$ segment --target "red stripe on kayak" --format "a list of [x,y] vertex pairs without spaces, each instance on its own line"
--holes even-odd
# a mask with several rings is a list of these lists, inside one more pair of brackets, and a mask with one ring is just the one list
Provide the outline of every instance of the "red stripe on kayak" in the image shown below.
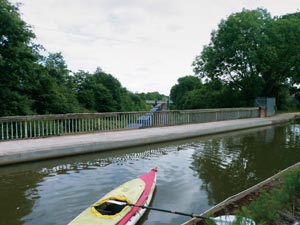
[[[148,173],[140,177],[139,178],[143,180],[145,183],[145,189],[143,193],[137,202],[136,205],[143,205],[145,204],[147,200],[155,179],[157,170],[157,167],[156,167],[153,169]],[[142,208],[138,207],[132,207],[131,212],[130,210],[126,216],[117,224],[120,225],[126,225],[126,223]]]

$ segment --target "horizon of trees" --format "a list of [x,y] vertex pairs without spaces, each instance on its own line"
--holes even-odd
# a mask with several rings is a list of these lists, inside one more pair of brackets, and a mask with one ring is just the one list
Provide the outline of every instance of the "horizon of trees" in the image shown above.
[[35,35],[32,31],[30,26],[25,23],[21,18],[19,12],[18,5],[11,4],[8,0],[0,0],[0,106],[0,116],[30,115],[37,114],[57,114],[87,112],[140,111],[148,110],[152,107],[146,104],[145,100],[158,100],[167,97],[156,92],[138,94],[129,91],[114,77],[110,74],[106,73],[99,68],[93,73],[83,71],[73,72],[69,70],[61,53],[50,53],[46,56],[42,53],[46,51],[42,46],[34,44]]
[[[231,15],[226,19],[221,21],[217,29],[212,31],[210,42],[195,59],[192,64],[195,74],[178,78],[178,82],[170,89],[170,99],[174,102],[173,109],[182,109],[244,107],[253,106],[255,97],[276,97],[278,108],[284,110],[291,109],[300,109],[300,91],[300,12],[289,14],[278,17],[271,17],[267,10],[259,8],[255,10],[245,10]],[[11,4],[8,0],[0,0],[0,116],[30,115],[37,114],[58,114],[87,112],[146,111],[152,107],[146,104],[144,100],[169,100],[169,97],[156,92],[146,93],[133,93],[127,90],[113,75],[106,73],[99,67],[93,73],[80,70],[75,73],[69,70],[61,53],[41,54],[46,50],[40,45],[36,45],[33,41],[35,36],[30,27],[20,17],[18,5]],[[293,94],[294,101],[289,100]]]
[[[202,52],[195,59],[192,65],[194,69],[195,75],[182,77],[178,79],[178,83],[173,86],[170,93],[170,97],[174,102],[174,108],[179,109],[188,109],[245,106],[254,106],[254,100],[258,97],[275,97],[278,109],[284,110],[293,109],[300,109],[300,94],[299,90],[300,84],[300,12],[285,15],[278,17],[271,17],[270,13],[263,9],[259,8],[255,10],[250,10],[244,9],[242,12],[234,13],[225,20],[221,21],[217,30],[212,31],[210,43],[204,47]],[[291,101],[291,96],[294,96],[293,101]]]

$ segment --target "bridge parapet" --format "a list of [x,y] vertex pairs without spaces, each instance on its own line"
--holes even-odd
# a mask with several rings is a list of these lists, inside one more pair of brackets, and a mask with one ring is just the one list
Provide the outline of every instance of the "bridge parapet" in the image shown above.
[[72,114],[48,115],[23,116],[5,117],[0,117],[0,141],[19,139],[36,138],[82,133],[86,133],[112,131],[127,129],[146,128],[152,127],[169,126],[196,123],[200,123],[235,119],[259,117],[259,107],[254,107],[252,108],[234,108],[212,109],[190,110],[173,110],[150,112],[132,112],[94,113]]

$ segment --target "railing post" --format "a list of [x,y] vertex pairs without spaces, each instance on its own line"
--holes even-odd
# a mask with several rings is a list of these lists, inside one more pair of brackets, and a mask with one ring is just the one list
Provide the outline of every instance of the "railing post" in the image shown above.
[[4,125],[5,124],[1,123],[1,139],[4,140]]
[[27,121],[25,121],[24,124],[24,138],[28,138],[28,137],[27,128],[28,130],[27,125]]

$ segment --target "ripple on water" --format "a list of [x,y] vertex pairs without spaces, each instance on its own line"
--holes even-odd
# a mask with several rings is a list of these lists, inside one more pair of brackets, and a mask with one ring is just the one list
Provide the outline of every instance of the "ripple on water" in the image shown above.
[[[178,142],[147,146],[131,149],[71,157],[14,166],[0,170],[0,191],[6,195],[0,195],[2,207],[0,211],[1,222],[5,220],[5,224],[20,224],[20,219],[24,225],[35,225],[66,224],[88,206],[114,188],[126,181],[137,177],[147,172],[153,167],[158,166],[157,188],[152,204],[155,207],[180,211],[201,213],[219,201],[270,175],[274,171],[281,169],[299,160],[300,154],[299,126],[283,126],[274,128],[262,128],[253,130],[206,137]],[[146,225],[169,224],[180,224],[189,218],[150,211],[140,224]],[[265,160],[269,155],[273,160]],[[19,205],[21,210],[15,211]]]

